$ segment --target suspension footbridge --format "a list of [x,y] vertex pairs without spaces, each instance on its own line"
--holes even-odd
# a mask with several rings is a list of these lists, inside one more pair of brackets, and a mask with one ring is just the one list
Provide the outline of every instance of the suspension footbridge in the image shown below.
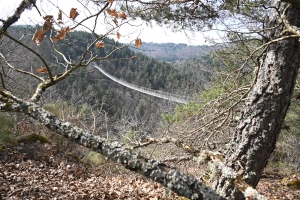
[[186,104],[189,102],[181,96],[179,95],[168,93],[161,91],[151,89],[139,86],[125,81],[115,77],[108,73],[102,68],[99,66],[95,64],[93,64],[94,67],[107,77],[115,82],[116,82],[126,87],[139,92],[156,97],[163,99],[164,99],[182,104]]

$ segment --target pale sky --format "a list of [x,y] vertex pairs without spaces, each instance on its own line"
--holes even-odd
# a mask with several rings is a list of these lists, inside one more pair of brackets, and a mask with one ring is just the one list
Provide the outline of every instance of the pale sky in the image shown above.
[[[166,43],[170,42],[175,43],[182,43],[190,45],[200,45],[207,44],[202,34],[203,33],[195,33],[193,34],[189,32],[177,32],[175,33],[168,29],[164,27],[157,26],[154,22],[152,27],[147,26],[140,21],[133,22],[129,22],[137,25],[133,27],[128,25],[123,26],[119,29],[115,31],[110,37],[117,40],[115,32],[118,30],[122,37],[120,38],[119,42],[123,43],[127,43],[131,42],[138,37],[142,39],[143,42]],[[52,2],[59,5],[62,10],[67,14],[68,14],[71,8],[78,8],[79,15],[76,19],[78,22],[85,18],[85,16],[89,14],[76,0],[53,0]],[[18,25],[29,24],[43,24],[43,18],[40,16],[35,8],[30,9],[32,10],[27,10],[22,14],[21,18],[17,23]],[[0,0],[0,18],[5,20],[8,16],[12,14],[16,7],[20,4],[21,0]],[[38,0],[37,5],[42,15],[53,15],[56,20],[57,17],[58,9],[47,3],[47,0]],[[108,27],[103,23],[103,19],[99,19],[97,25],[97,33],[105,33]],[[93,23],[95,19],[94,17],[93,19],[84,24],[89,27],[93,27]],[[67,24],[72,25],[72,21],[63,16],[64,22]],[[141,24],[141,26],[137,26]],[[79,28],[75,30],[79,30]]]

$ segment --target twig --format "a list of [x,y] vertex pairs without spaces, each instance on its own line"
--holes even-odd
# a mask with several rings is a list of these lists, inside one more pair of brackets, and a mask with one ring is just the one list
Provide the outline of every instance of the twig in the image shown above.
[[178,162],[185,161],[189,161],[193,159],[193,156],[184,156],[180,157],[178,157],[168,158],[161,161],[163,162]]

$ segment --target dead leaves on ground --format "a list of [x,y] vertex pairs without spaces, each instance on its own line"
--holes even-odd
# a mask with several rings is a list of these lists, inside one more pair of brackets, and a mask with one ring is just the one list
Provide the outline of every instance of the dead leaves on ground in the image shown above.
[[300,190],[299,190],[289,187],[286,185],[282,183],[282,178],[280,175],[276,174],[268,174],[266,178],[262,178],[259,182],[256,188],[259,192],[259,193],[263,194],[266,198],[272,200],[270,199],[286,200],[299,199],[300,195]]
[[[147,199],[151,200],[160,199],[164,199],[165,189],[159,184],[138,175],[126,172],[116,172],[116,168],[112,168],[113,165],[107,165],[96,168],[89,168],[82,162],[78,162],[78,160],[71,155],[58,151],[58,147],[52,144],[43,144],[39,142],[33,143],[25,143],[18,145],[4,147],[0,154],[0,193],[3,199],[45,199],[46,196],[49,199],[72,199],[76,198],[81,199]],[[282,177],[275,174],[266,178],[262,178],[257,187],[259,192],[269,199],[288,200],[299,199],[300,191],[289,187],[281,183]],[[179,198],[176,194],[172,193],[166,199],[177,199]],[[298,176],[292,178],[300,178]]]
[[[3,199],[43,199],[47,196],[47,199],[138,199],[164,199],[165,189],[157,183],[137,175],[131,173],[109,172],[115,168],[109,164],[100,168],[88,168],[84,163],[76,161],[76,159],[62,152],[59,152],[55,146],[50,144],[45,144],[37,143],[25,143],[19,146],[13,146],[4,148],[0,153],[0,193]],[[172,192],[167,199],[176,199],[179,197]]]

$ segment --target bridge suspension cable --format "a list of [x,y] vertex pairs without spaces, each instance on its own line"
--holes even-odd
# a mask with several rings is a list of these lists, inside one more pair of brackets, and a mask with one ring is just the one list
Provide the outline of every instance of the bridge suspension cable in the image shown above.
[[97,69],[103,74],[112,80],[126,87],[139,92],[149,95],[164,99],[175,102],[183,104],[187,104],[188,102],[186,99],[182,98],[182,96],[177,95],[164,92],[151,89],[142,87],[125,81],[117,78],[108,73],[102,68],[101,67],[94,64],[93,66]]

